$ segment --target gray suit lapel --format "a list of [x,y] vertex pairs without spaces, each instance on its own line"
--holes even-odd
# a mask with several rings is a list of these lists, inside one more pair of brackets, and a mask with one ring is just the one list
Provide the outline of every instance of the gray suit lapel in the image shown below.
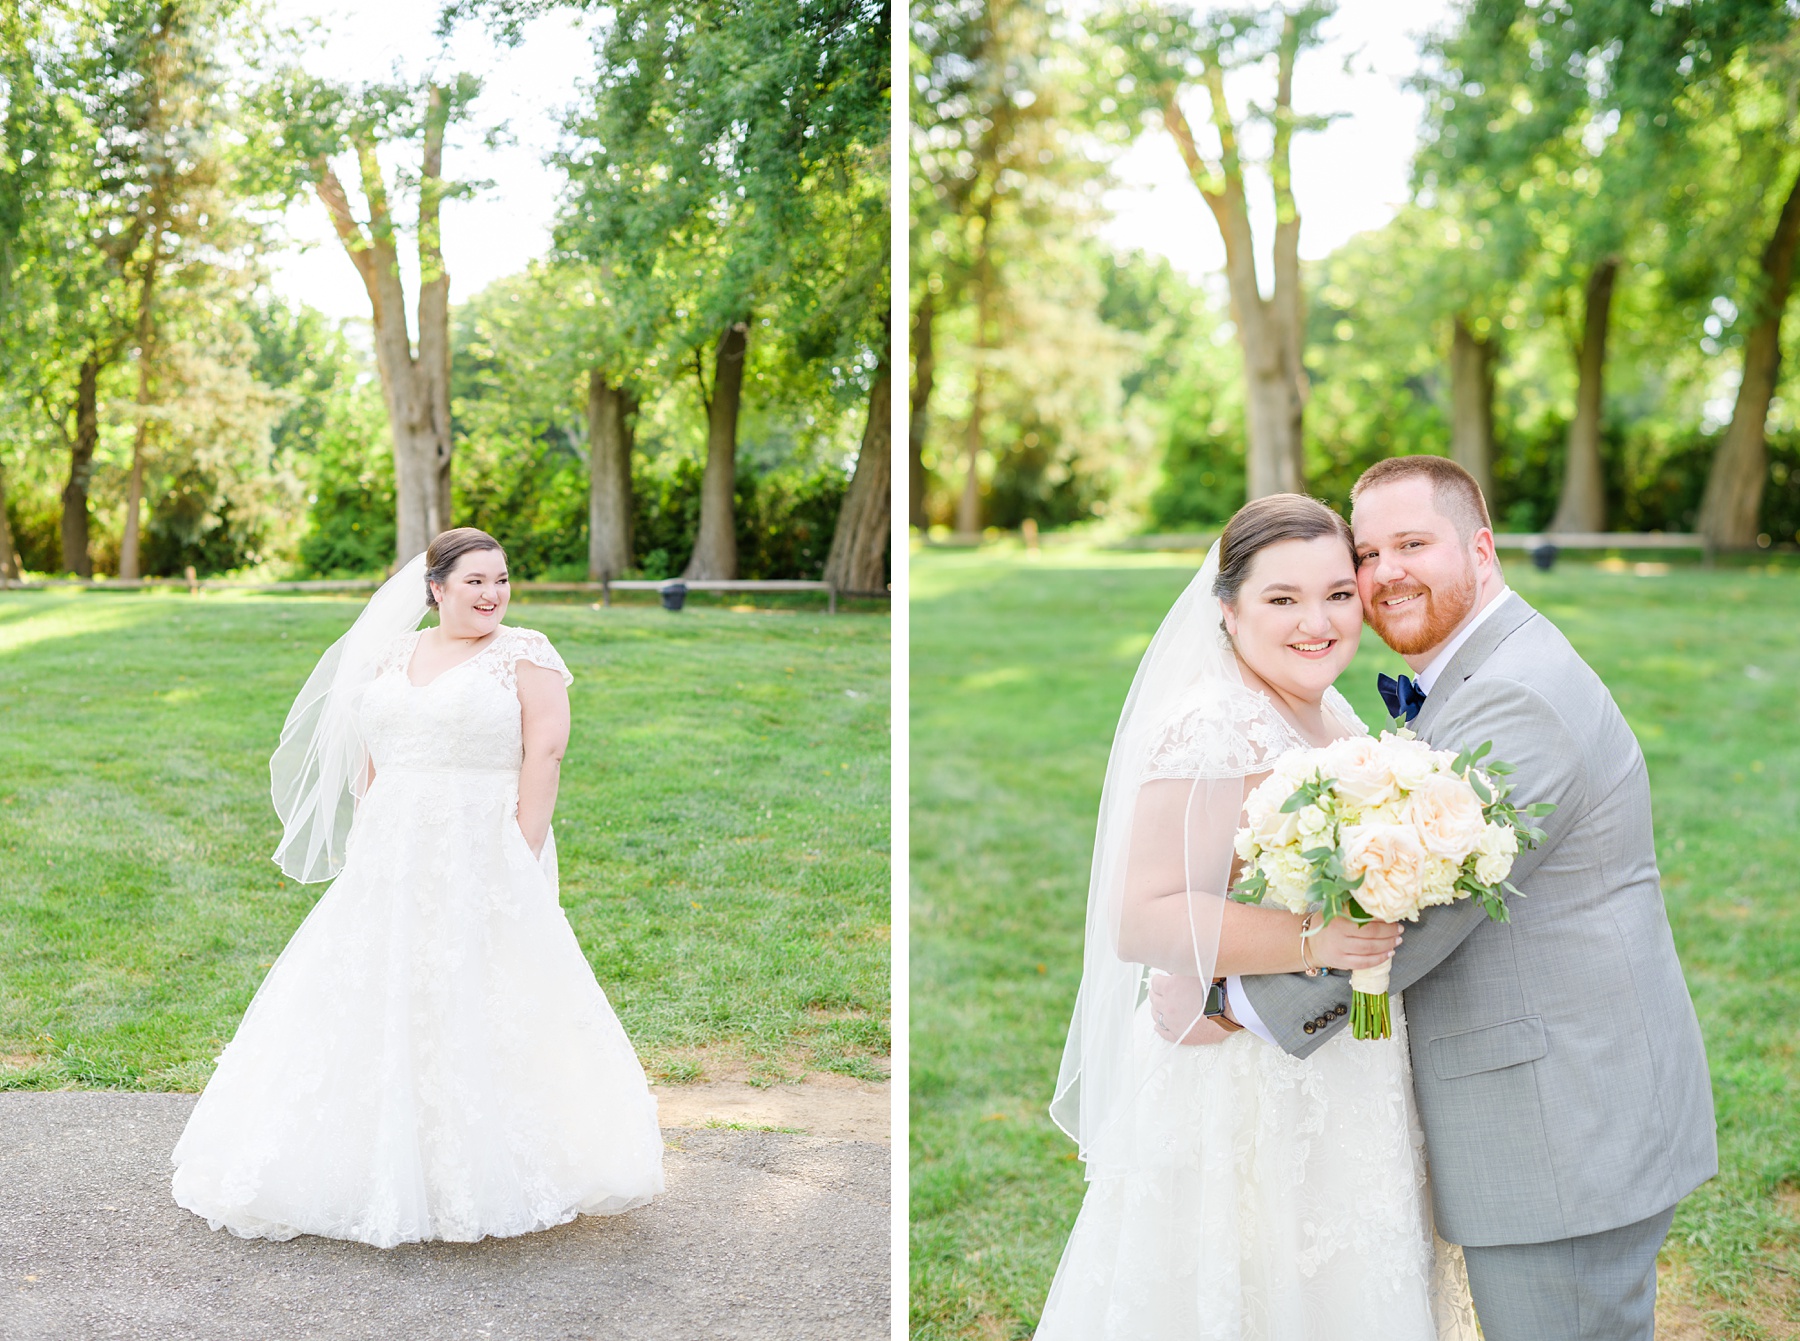
[[1411,724],[1415,733],[1429,740],[1430,723],[1455,693],[1493,653],[1505,639],[1538,614],[1517,592],[1513,591],[1502,606],[1488,617],[1465,642],[1439,676],[1418,715]]

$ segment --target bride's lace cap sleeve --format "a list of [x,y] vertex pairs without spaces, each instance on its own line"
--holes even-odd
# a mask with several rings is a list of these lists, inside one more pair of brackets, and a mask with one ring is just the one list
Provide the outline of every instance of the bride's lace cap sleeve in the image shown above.
[[546,636],[535,630],[519,628],[513,630],[502,657],[508,688],[516,688],[516,664],[522,660],[559,673],[566,688],[573,683],[573,676]]
[[382,650],[377,659],[375,670],[377,677],[405,667],[422,631],[416,630],[401,635],[388,643]]
[[1204,696],[1182,701],[1159,729],[1143,779],[1219,779],[1251,776],[1268,770],[1277,756],[1302,743],[1263,695],[1240,685],[1220,694],[1215,686]]

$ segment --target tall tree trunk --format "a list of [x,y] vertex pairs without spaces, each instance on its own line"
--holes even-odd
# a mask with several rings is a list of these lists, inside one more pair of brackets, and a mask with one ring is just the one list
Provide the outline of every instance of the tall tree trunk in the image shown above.
[[1494,427],[1493,403],[1497,349],[1492,340],[1475,336],[1461,313],[1454,318],[1450,366],[1451,394],[1451,458],[1474,477],[1486,498],[1493,497],[1492,470]]
[[99,351],[90,351],[79,369],[76,405],[76,428],[72,442],[69,477],[62,493],[61,540],[63,569],[82,578],[92,578],[92,565],[88,550],[89,538],[88,494],[98,433],[97,381],[101,363]]
[[982,247],[975,269],[975,282],[977,286],[976,327],[973,354],[971,403],[964,429],[965,476],[955,515],[955,530],[961,537],[977,536],[981,529],[981,507],[979,461],[984,439],[986,400],[988,330],[991,317],[992,290],[986,264],[985,226]]
[[1299,44],[1299,28],[1292,14],[1286,19],[1278,46],[1278,78],[1270,169],[1276,207],[1273,294],[1264,299],[1258,277],[1236,126],[1227,103],[1222,69],[1212,63],[1203,75],[1221,151],[1215,163],[1201,150],[1174,88],[1163,91],[1162,117],[1193,179],[1213,215],[1225,247],[1230,309],[1244,364],[1247,420],[1247,496],[1305,491],[1303,417],[1308,388],[1303,363],[1305,304],[1298,257],[1300,218],[1292,190],[1290,156],[1293,131],[1292,77]]
[[377,364],[393,442],[396,495],[396,560],[403,564],[426,549],[434,536],[451,525],[451,474],[452,446],[449,388],[448,278],[441,252],[440,224],[442,148],[450,106],[443,88],[432,86],[428,93],[419,199],[418,244],[420,271],[418,352],[415,357],[406,317],[406,301],[397,259],[396,232],[374,141],[366,136],[355,140],[361,183],[371,211],[367,229],[353,218],[344,189],[324,159],[317,161],[315,189],[330,215],[344,249],[361,276],[371,302]]
[[701,514],[695,548],[683,576],[698,580],[735,580],[738,570],[734,501],[736,466],[736,434],[749,324],[748,318],[730,323],[718,341],[712,390],[708,405],[708,449],[701,489]]
[[587,406],[590,486],[588,580],[597,582],[614,579],[633,566],[631,457],[636,396],[623,386],[610,382],[604,369],[590,369]]
[[[425,509],[423,550],[438,533],[452,526],[451,467],[453,446],[450,401],[451,343],[449,329],[449,279],[441,252],[442,151],[450,108],[445,90],[435,85],[429,89],[420,184],[420,214],[417,245],[420,267],[418,358],[414,366],[415,375],[423,384],[417,393],[424,412],[418,444],[421,500]],[[396,556],[404,563],[409,553]]]
[[925,495],[927,483],[922,453],[928,426],[929,407],[935,370],[932,340],[935,315],[934,297],[927,285],[921,298],[913,323],[914,380],[911,392],[908,429],[909,448],[908,503],[909,524],[923,532],[929,525]]
[[878,591],[886,585],[883,559],[889,548],[891,521],[891,335],[883,341],[869,399],[867,420],[853,477],[841,507],[823,578],[839,590]]
[[137,331],[138,359],[137,413],[118,571],[120,579],[135,581],[140,577],[140,524],[147,453],[151,429],[150,409],[153,397],[153,374],[156,324],[154,306],[160,256],[160,244],[153,229],[153,253],[146,263],[140,292]]
[[[1305,491],[1303,412],[1310,391],[1303,361],[1305,337],[1305,295],[1298,254],[1301,220],[1292,188],[1291,149],[1296,120],[1292,106],[1293,74],[1299,48],[1300,32],[1297,15],[1287,14],[1277,48],[1278,67],[1270,174],[1277,217],[1272,260],[1274,288],[1269,305],[1276,321],[1272,337],[1279,344],[1282,427],[1279,450],[1286,456],[1283,472],[1294,493]],[[1225,107],[1221,85],[1218,105]]]
[[982,443],[982,422],[985,415],[985,367],[978,363],[975,370],[970,412],[964,427],[965,474],[955,513],[955,529],[959,536],[970,537],[979,535],[981,527],[979,460]]
[[147,455],[151,434],[150,408],[153,397],[157,321],[156,302],[164,244],[163,235],[172,184],[167,137],[168,108],[164,99],[179,77],[184,51],[183,30],[193,17],[183,18],[177,6],[167,4],[162,13],[146,70],[148,109],[145,137],[155,169],[142,220],[150,246],[140,275],[135,337],[138,355],[137,412],[118,571],[119,578],[136,581],[140,576],[140,526]]
[[1596,263],[1586,286],[1583,339],[1577,352],[1578,382],[1575,418],[1570,425],[1562,496],[1549,529],[1553,532],[1598,532],[1606,530],[1604,486],[1601,458],[1601,432],[1604,401],[1605,348],[1613,289],[1619,263],[1617,257],[1608,257]]
[[1797,177],[1762,257],[1763,291],[1759,294],[1755,325],[1750,328],[1745,344],[1743,373],[1731,423],[1713,458],[1700,511],[1699,528],[1711,544],[1722,547],[1749,547],[1756,542],[1768,469],[1765,433],[1768,411],[1779,384],[1781,323],[1792,289],[1796,251],[1800,246],[1800,181]]
[[140,579],[140,520],[144,487],[147,425],[141,419],[135,432],[132,461],[128,481],[125,522],[121,545],[118,572],[119,579],[133,581]]
[[20,579],[21,570],[6,508],[6,497],[4,471],[0,469],[0,581]]

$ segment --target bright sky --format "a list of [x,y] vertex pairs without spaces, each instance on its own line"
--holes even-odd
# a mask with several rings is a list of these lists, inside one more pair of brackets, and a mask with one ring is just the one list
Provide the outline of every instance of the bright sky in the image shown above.
[[[560,15],[533,22],[519,48],[496,47],[478,25],[464,24],[446,53],[433,36],[440,0],[276,0],[282,22],[323,21],[308,63],[313,72],[351,80],[421,75],[429,68],[478,73],[488,81],[472,122],[453,134],[444,154],[447,175],[489,179],[495,184],[473,200],[448,202],[443,211],[443,243],[454,301],[467,298],[495,279],[518,271],[547,249],[560,178],[543,160],[557,143],[559,116],[593,66],[588,37],[600,20]],[[1300,136],[1293,151],[1295,188],[1302,217],[1301,255],[1323,257],[1355,232],[1380,226],[1407,196],[1407,173],[1423,105],[1401,85],[1418,63],[1418,35],[1442,22],[1452,0],[1345,0],[1326,27],[1327,43],[1303,57],[1294,80],[1301,112],[1343,114],[1326,131]],[[1104,232],[1114,243],[1160,253],[1196,277],[1216,275],[1224,261],[1218,232],[1166,133],[1147,132],[1119,165],[1120,187],[1107,200],[1115,215]],[[337,317],[368,317],[367,299],[315,196],[297,200],[286,223],[294,244],[272,260],[277,290]],[[1272,213],[1264,178],[1252,186],[1253,222],[1266,253],[1259,260],[1266,289]],[[480,146],[480,131],[498,121],[507,121],[514,143],[493,152]],[[1268,95],[1252,77],[1228,89],[1240,118],[1248,97]],[[338,172],[354,195],[354,166],[344,162]],[[408,295],[416,292],[416,267],[407,266]],[[1202,122],[1203,102],[1189,116]]]
[[[577,82],[593,72],[592,52],[586,36],[598,26],[596,18],[561,15],[537,20],[527,28],[524,44],[511,49],[494,45],[479,24],[463,24],[446,51],[434,36],[440,0],[386,0],[360,4],[347,0],[275,0],[276,18],[283,24],[323,21],[305,64],[312,73],[350,81],[419,78],[432,69],[480,74],[487,82],[469,120],[447,140],[443,171],[451,178],[492,180],[493,186],[473,199],[448,202],[442,212],[443,246],[453,302],[469,297],[493,280],[518,271],[546,251],[561,176],[543,161],[558,142],[560,111],[575,100]],[[361,282],[336,238],[322,204],[310,192],[296,201],[285,221],[293,245],[271,259],[275,288],[290,300],[303,301],[335,317],[369,318],[369,306]],[[480,144],[486,128],[504,120],[514,143],[491,152]],[[417,267],[409,242],[401,248],[409,304],[416,294]],[[357,193],[354,162],[335,165],[361,217],[367,217]],[[391,184],[395,154],[386,160]],[[416,150],[408,166],[417,171]]]
[[[1342,113],[1326,130],[1297,137],[1292,152],[1294,188],[1301,219],[1300,255],[1308,259],[1326,256],[1354,233],[1381,226],[1407,198],[1408,172],[1423,109],[1422,99],[1402,86],[1419,64],[1419,36],[1443,24],[1451,8],[1450,0],[1342,0],[1338,12],[1325,24],[1325,44],[1301,56],[1294,78],[1296,110],[1306,114]],[[1102,231],[1113,244],[1161,254],[1195,278],[1218,275],[1225,255],[1217,228],[1166,131],[1147,131],[1116,167],[1121,186],[1107,197],[1115,216]],[[1250,187],[1253,228],[1259,242],[1259,272],[1265,293],[1269,290],[1273,215],[1266,174],[1258,173]],[[1250,98],[1272,102],[1273,73],[1228,81],[1227,97],[1240,124]],[[1203,94],[1186,108],[1198,134],[1207,114]],[[1266,154],[1267,134],[1250,143]]]

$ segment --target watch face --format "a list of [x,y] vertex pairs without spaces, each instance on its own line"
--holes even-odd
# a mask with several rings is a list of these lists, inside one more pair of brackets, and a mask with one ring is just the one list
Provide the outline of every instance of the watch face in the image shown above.
[[1211,986],[1204,1008],[1204,1015],[1209,1018],[1219,1016],[1224,1013],[1225,1001],[1224,984],[1216,980]]

